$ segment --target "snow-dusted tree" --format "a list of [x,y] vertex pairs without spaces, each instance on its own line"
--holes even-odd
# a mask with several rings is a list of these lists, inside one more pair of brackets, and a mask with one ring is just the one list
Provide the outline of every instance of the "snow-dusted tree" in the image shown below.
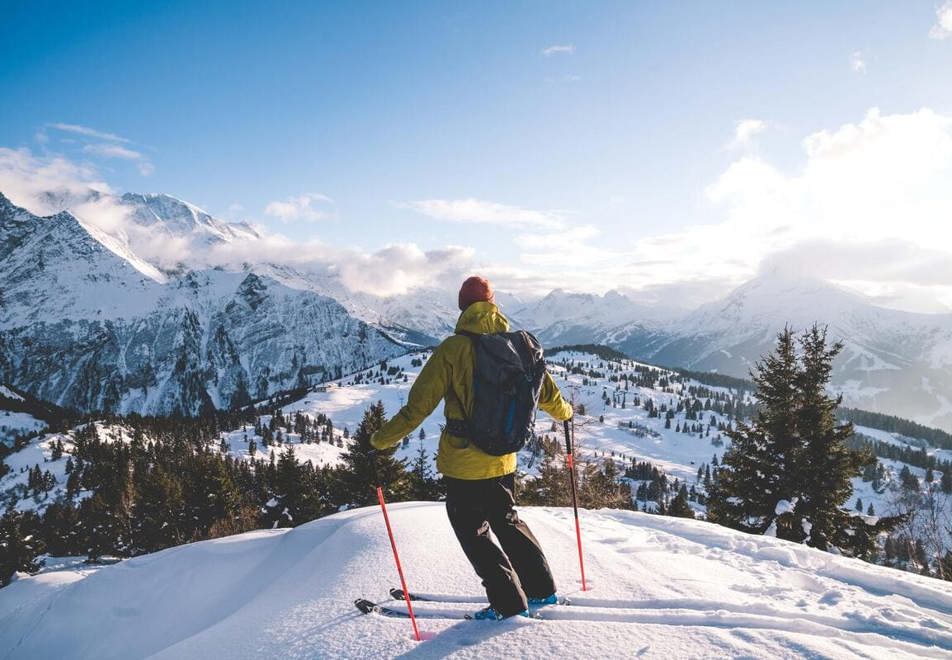
[[39,521],[33,512],[21,512],[10,506],[0,520],[0,587],[9,584],[15,572],[36,573],[42,565],[35,559],[46,550],[38,535]]

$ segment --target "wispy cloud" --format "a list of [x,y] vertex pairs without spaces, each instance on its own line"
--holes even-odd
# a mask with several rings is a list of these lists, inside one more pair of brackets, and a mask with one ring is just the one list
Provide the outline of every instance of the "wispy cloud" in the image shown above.
[[420,200],[401,203],[397,206],[414,210],[433,219],[450,222],[496,224],[518,226],[533,226],[543,228],[558,228],[563,226],[562,213],[555,211],[540,211],[472,198],[451,200],[439,199]]
[[[113,133],[106,132],[81,125],[58,122],[45,125],[45,129],[50,129],[78,136],[79,143],[85,143],[82,148],[82,152],[90,156],[107,159],[116,159],[134,162],[138,170],[142,176],[148,176],[154,173],[155,167],[146,155],[128,146],[134,144],[131,140]],[[49,136],[44,129],[36,134],[37,143],[48,144]],[[76,139],[61,137],[59,141],[66,144],[76,144]],[[99,142],[91,142],[92,138]]]
[[570,55],[574,54],[576,49],[574,44],[566,44],[562,45],[558,44],[554,44],[542,49],[541,53],[546,57],[550,57],[556,55]]
[[852,70],[857,73],[865,74],[867,69],[866,58],[863,52],[859,50],[852,52],[850,59],[850,65]]
[[736,122],[735,126],[734,137],[727,147],[731,149],[739,149],[749,146],[754,137],[767,129],[768,125],[765,121],[758,119],[744,119]]
[[[404,294],[415,288],[437,286],[447,281],[458,282],[472,266],[472,248],[451,245],[427,251],[412,243],[392,244],[376,251],[335,247],[316,239],[302,241],[257,227],[257,239],[237,239],[210,246],[200,240],[194,242],[188,237],[171,237],[158,231],[155,225],[145,226],[136,222],[129,206],[123,203],[107,183],[100,180],[94,167],[87,163],[78,164],[62,156],[38,156],[25,149],[0,148],[0,191],[14,203],[40,215],[48,215],[67,209],[86,224],[127,244],[133,252],[154,265],[170,269],[186,263],[197,268],[215,266],[242,268],[247,264],[268,265],[273,264],[291,265],[303,271],[318,273],[337,279],[348,290],[381,296]],[[309,195],[315,201],[330,201],[323,195]],[[232,204],[229,211],[241,211],[241,206]]]
[[150,161],[137,151],[115,143],[95,143],[86,145],[82,148],[84,153],[108,159],[116,159],[134,161],[141,175],[148,176],[154,172],[154,167]]
[[325,195],[314,193],[306,193],[301,195],[290,197],[284,200],[270,201],[265,208],[265,214],[279,219],[285,222],[293,222],[299,220],[314,222],[325,219],[331,216],[329,211],[316,208],[321,204],[325,205],[332,204],[333,200]]
[[940,40],[952,37],[952,0],[947,0],[944,4],[936,9],[936,23],[931,29],[929,34],[930,38]]
[[90,144],[83,147],[84,153],[95,155],[105,158],[114,158],[126,160],[139,160],[143,157],[141,153],[118,144],[102,143]]
[[57,122],[49,124],[48,127],[61,131],[108,141],[124,143],[131,143],[131,140],[115,134],[101,131],[82,125]]

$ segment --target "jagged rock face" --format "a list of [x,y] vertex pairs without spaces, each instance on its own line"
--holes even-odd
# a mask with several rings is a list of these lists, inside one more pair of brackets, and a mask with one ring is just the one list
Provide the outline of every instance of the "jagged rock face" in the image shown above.
[[227,408],[367,366],[405,352],[406,348],[379,330],[351,316],[338,302],[310,291],[295,290],[256,274],[214,270],[193,272],[172,281],[156,282],[103,244],[67,212],[40,219],[0,198],[0,380],[59,405],[84,410],[194,415],[211,408]]

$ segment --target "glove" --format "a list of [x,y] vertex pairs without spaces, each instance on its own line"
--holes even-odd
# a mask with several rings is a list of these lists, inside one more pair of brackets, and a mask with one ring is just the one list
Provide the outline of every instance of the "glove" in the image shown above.
[[379,433],[375,431],[371,436],[369,441],[372,447],[373,447],[377,450],[383,450],[387,448],[387,446],[380,442],[379,437]]

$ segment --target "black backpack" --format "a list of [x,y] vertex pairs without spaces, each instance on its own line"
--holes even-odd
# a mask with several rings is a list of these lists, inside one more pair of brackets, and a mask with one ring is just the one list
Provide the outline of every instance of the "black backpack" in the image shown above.
[[519,451],[533,434],[536,412],[546,367],[541,344],[533,335],[525,331],[487,334],[479,334],[462,331],[458,333],[471,338],[474,351],[473,411],[467,420],[447,420],[447,431],[454,435],[468,440],[488,454],[498,456]]

